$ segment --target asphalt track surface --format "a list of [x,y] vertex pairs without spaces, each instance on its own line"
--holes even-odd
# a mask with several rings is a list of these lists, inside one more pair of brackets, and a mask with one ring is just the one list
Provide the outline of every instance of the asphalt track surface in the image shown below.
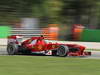
[[[100,51],[92,51],[92,55],[90,56],[80,57],[78,58],[89,59],[100,59]],[[0,55],[9,55],[7,54],[7,50],[6,46],[0,46]]]

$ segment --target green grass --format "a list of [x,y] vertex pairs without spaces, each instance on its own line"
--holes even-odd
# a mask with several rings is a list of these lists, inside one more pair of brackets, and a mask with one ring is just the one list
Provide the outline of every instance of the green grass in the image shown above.
[[100,75],[100,60],[98,59],[88,59],[72,58],[57,57],[41,56],[0,56],[0,75]]

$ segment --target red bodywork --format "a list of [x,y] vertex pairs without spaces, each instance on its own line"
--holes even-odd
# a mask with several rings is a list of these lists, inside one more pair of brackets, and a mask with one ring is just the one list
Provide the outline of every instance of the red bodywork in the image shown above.
[[[74,44],[68,44],[56,43],[48,42],[43,38],[45,37],[33,37],[31,38],[26,40],[22,42],[21,43],[21,47],[22,47],[26,48],[32,52],[38,52],[45,51],[54,50],[58,49],[60,45],[63,45],[68,47],[69,49],[68,55],[71,56],[79,56],[88,55],[92,55],[90,54],[92,53],[88,52],[83,51],[85,50],[85,47],[80,45]],[[16,36],[12,36],[8,37],[9,40],[8,41],[12,39],[14,39],[16,44],[20,44],[19,43],[16,39],[17,39]],[[78,49],[78,50],[73,52],[72,48],[73,49]]]

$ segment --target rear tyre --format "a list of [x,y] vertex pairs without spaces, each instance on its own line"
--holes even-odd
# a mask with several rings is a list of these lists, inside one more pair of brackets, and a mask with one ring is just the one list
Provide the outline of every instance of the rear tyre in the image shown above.
[[8,44],[7,49],[8,54],[10,55],[14,55],[18,53],[18,45],[11,43],[12,44]]
[[62,45],[58,47],[60,48],[57,49],[57,55],[61,57],[64,57],[68,55],[69,49],[67,46]]

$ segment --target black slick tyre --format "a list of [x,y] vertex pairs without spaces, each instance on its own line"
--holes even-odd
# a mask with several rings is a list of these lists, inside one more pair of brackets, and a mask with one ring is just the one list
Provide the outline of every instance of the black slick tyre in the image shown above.
[[69,49],[67,46],[62,45],[61,44],[57,50],[57,55],[61,57],[64,57],[68,55]]
[[7,50],[8,54],[10,55],[14,55],[18,53],[18,45],[14,44],[15,43],[10,43],[9,45],[8,43]]

